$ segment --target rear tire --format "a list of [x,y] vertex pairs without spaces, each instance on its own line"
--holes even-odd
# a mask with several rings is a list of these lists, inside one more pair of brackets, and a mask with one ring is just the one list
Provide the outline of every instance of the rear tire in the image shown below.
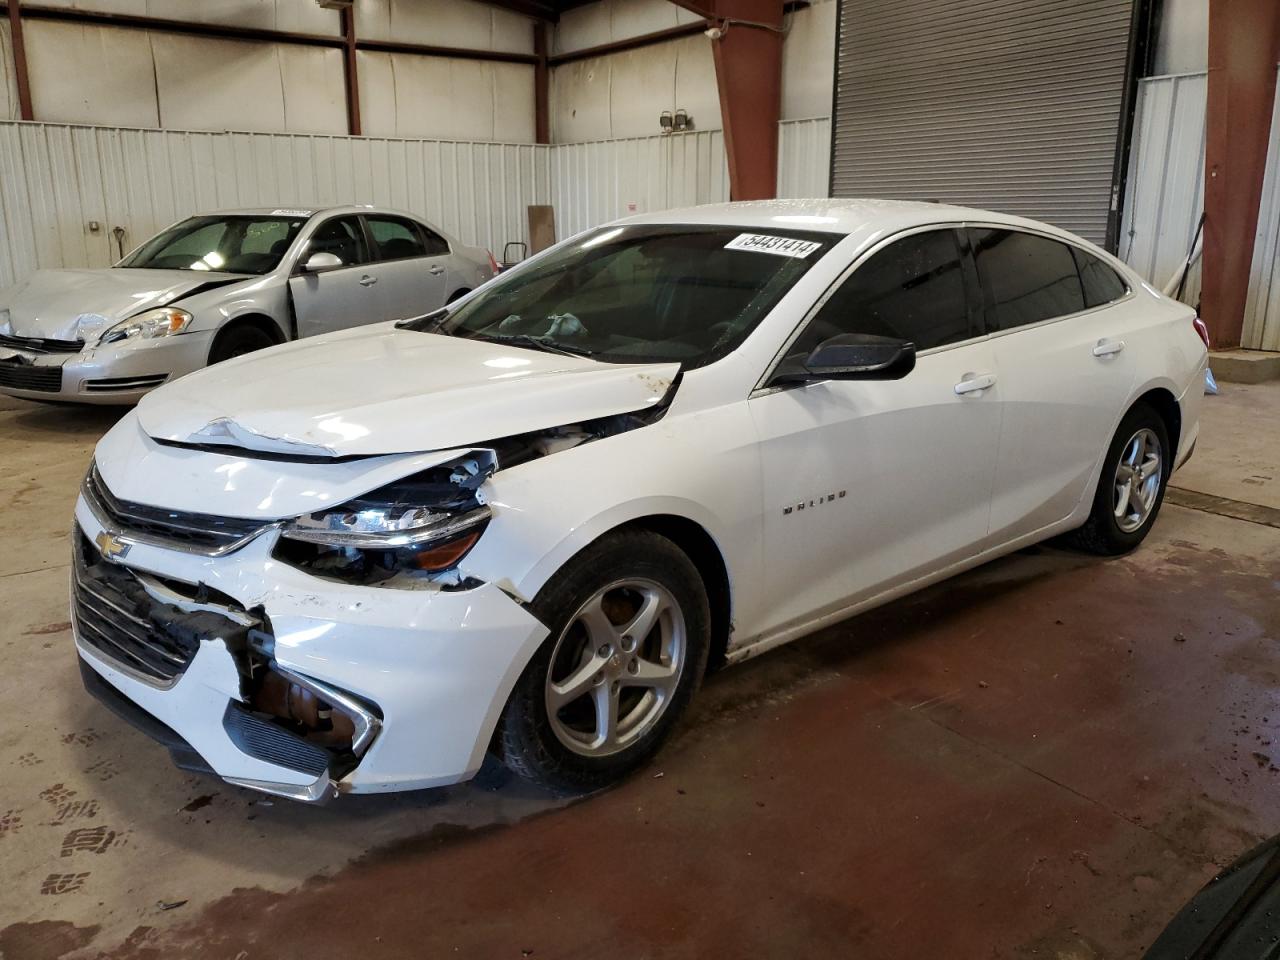
[[561,792],[580,793],[611,785],[643,765],[656,753],[685,712],[700,684],[710,648],[710,611],[701,577],[688,556],[671,541],[651,531],[633,530],[611,534],[579,553],[539,592],[530,609],[551,631],[517,681],[498,724],[496,746],[505,765],[523,777]]
[[210,350],[209,361],[210,365],[250,353],[276,344],[276,340],[260,328],[243,324],[224,330],[218,334]]
[[1146,403],[1138,403],[1126,414],[1112,440],[1104,459],[1090,515],[1084,525],[1069,535],[1069,541],[1080,549],[1103,556],[1121,555],[1135,549],[1149,533],[1162,504],[1175,453],[1170,447],[1167,427],[1158,412]]

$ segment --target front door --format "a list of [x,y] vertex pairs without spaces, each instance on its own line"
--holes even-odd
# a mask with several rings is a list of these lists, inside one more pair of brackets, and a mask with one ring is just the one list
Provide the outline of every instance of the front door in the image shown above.
[[318,225],[300,254],[298,264],[299,268],[316,252],[331,253],[341,261],[342,266],[317,273],[295,271],[289,282],[299,337],[310,336],[384,319],[377,297],[379,278],[378,265],[371,263],[362,225],[358,215],[332,217]]
[[764,498],[763,541],[768,596],[760,633],[782,630],[848,606],[976,553],[986,535],[1000,420],[999,391],[991,345],[978,334],[976,284],[954,229],[932,229],[896,239],[860,263],[817,311],[788,353],[805,355],[826,338],[847,332],[911,339],[920,351],[915,368],[899,381],[825,381],[760,393],[748,402],[761,440]]

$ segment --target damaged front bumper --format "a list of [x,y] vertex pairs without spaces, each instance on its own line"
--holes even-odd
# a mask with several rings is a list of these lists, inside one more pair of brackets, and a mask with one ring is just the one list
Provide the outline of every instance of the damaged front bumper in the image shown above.
[[444,785],[469,778],[481,764],[503,705],[523,666],[546,635],[546,628],[507,594],[492,584],[454,591],[345,585],[315,578],[271,556],[279,531],[271,526],[235,552],[216,556],[144,542],[106,527],[83,497],[77,502],[72,611],[76,642],[90,692],[168,747],[179,767],[210,771],[231,783],[311,803],[341,792],[378,792]]

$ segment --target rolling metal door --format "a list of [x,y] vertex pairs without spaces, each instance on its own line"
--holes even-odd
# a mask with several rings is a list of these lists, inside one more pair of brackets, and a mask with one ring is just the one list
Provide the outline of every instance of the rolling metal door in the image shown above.
[[841,0],[832,149],[832,196],[937,200],[975,206],[1046,220],[1102,244],[1113,203],[1113,183],[1126,81],[1133,0]]

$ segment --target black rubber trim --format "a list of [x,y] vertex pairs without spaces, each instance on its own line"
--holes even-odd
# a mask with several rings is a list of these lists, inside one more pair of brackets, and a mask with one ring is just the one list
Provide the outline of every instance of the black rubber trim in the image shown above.
[[131,700],[108,682],[82,658],[78,658],[82,682],[87,692],[113,714],[167,748],[175,765],[184,770],[217,776],[215,772],[197,751],[175,731]]
[[228,701],[223,720],[223,726],[230,739],[244,753],[259,760],[318,777],[326,772],[329,766],[330,756],[324,749],[271,722],[256,715],[235,701]]

